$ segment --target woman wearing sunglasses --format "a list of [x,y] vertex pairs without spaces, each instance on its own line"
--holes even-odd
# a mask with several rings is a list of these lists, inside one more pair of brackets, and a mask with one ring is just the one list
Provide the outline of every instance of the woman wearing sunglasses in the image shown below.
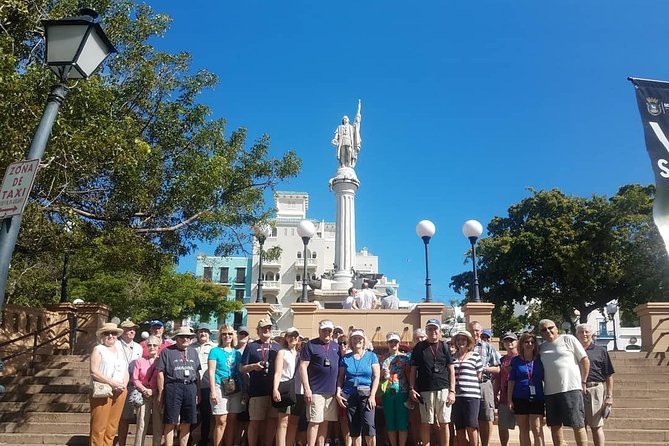
[[218,346],[211,350],[208,359],[208,367],[209,379],[212,386],[211,393],[212,411],[215,421],[213,436],[213,446],[219,446],[224,442],[226,446],[232,446],[235,429],[236,414],[241,413],[241,383],[239,371],[241,360],[241,353],[235,349],[236,342],[234,329],[228,325],[224,325],[219,329],[218,338]]
[[105,323],[96,333],[100,343],[93,350],[90,360],[90,373],[93,381],[111,386],[112,395],[105,397],[90,397],[90,446],[112,446],[116,432],[124,406],[127,393],[126,388],[129,380],[128,365],[120,347],[117,346],[117,337],[124,332],[113,323]]
[[157,393],[157,382],[158,374],[155,367],[159,349],[162,340],[158,336],[152,335],[147,340],[145,345],[148,352],[145,356],[136,360],[133,369],[133,383],[136,389],[142,393],[144,404],[137,409],[137,425],[134,446],[144,446],[146,434],[146,430],[151,420],[153,427],[153,446],[161,446],[161,436],[159,433],[163,431],[161,412],[157,397],[153,398]]

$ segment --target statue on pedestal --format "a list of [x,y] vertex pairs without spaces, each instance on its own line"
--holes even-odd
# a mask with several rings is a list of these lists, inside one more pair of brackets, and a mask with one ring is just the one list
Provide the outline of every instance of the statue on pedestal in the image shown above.
[[337,149],[337,157],[341,167],[355,167],[361,146],[360,128],[361,122],[361,100],[358,101],[358,110],[353,125],[350,124],[348,116],[344,116],[342,120],[342,124],[337,127],[332,143]]

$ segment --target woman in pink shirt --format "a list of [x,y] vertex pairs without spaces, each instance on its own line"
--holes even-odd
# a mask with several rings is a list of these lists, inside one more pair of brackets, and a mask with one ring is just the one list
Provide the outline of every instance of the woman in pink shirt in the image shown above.
[[132,380],[135,388],[141,392],[145,403],[137,409],[137,430],[135,438],[134,446],[144,446],[144,442],[146,434],[146,428],[152,418],[153,430],[153,446],[161,446],[162,420],[157,395],[157,381],[158,373],[155,367],[161,341],[160,337],[154,336],[150,336],[146,342],[148,353],[135,361]]

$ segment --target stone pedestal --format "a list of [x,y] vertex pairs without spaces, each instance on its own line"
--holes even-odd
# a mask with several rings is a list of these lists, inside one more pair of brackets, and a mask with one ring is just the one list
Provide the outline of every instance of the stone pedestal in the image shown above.
[[348,290],[351,286],[352,270],[355,266],[355,194],[360,184],[354,169],[347,167],[340,167],[337,171],[335,177],[330,180],[330,188],[334,191],[336,198],[335,256],[335,272],[332,290]]
[[462,310],[465,316],[465,323],[468,330],[470,322],[475,321],[480,322],[482,328],[492,328],[492,312],[495,306],[495,304],[483,302],[469,302],[462,307]]
[[651,302],[637,306],[634,310],[640,319],[640,325],[642,341],[641,350],[647,352],[665,352],[669,351],[669,302]]
[[417,304],[416,307],[419,313],[419,327],[413,327],[416,328],[424,328],[426,324],[429,319],[437,319],[441,323],[445,306],[441,303],[431,302],[430,303],[424,302],[426,303]]
[[99,342],[95,332],[105,323],[108,322],[111,309],[106,305],[98,303],[86,303],[78,304],[65,303],[55,305],[49,308],[52,311],[63,314],[67,314],[73,311],[77,317],[77,328],[79,331],[76,336],[76,342],[74,350],[74,354],[89,354],[92,350]]
[[293,313],[293,326],[299,330],[301,335],[308,337],[318,336],[318,331],[316,327],[318,320],[316,320],[316,313],[318,309],[318,304],[311,302],[306,303],[294,303],[290,306]]
[[245,305],[247,312],[247,327],[252,330],[251,337],[255,337],[255,330],[259,321],[265,318],[270,318],[273,313],[273,310],[271,304],[265,303],[250,303]]

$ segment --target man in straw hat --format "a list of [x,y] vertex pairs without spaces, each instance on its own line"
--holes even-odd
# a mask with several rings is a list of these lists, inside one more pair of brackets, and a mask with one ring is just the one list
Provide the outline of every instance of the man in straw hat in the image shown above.
[[[119,327],[123,329],[123,333],[117,338],[116,344],[122,353],[128,364],[129,376],[133,377],[134,362],[142,356],[143,352],[142,346],[134,341],[138,325],[128,319],[121,323]],[[119,446],[125,446],[130,423],[136,419],[135,410],[127,397],[118,428],[118,442]],[[133,381],[130,379],[127,387],[128,395],[130,395],[134,389]]]
[[197,397],[199,393],[200,378],[199,374],[200,364],[197,352],[193,349],[188,348],[195,335],[190,327],[181,327],[174,334],[175,344],[164,348],[159,357],[156,368],[159,373],[157,378],[159,403],[164,406],[163,418],[164,426],[165,446],[172,446],[176,426],[179,422],[179,442],[180,446],[186,446],[190,432],[190,425],[197,423]]
[[418,402],[421,416],[421,438],[424,446],[430,446],[430,427],[436,420],[439,424],[439,444],[443,446],[449,446],[449,429],[448,424],[451,420],[451,407],[455,400],[455,375],[451,355],[446,345],[441,339],[441,322],[435,319],[429,319],[426,324],[425,331],[428,339],[418,342],[414,347],[411,359],[411,367],[409,381],[409,394],[412,400]]

